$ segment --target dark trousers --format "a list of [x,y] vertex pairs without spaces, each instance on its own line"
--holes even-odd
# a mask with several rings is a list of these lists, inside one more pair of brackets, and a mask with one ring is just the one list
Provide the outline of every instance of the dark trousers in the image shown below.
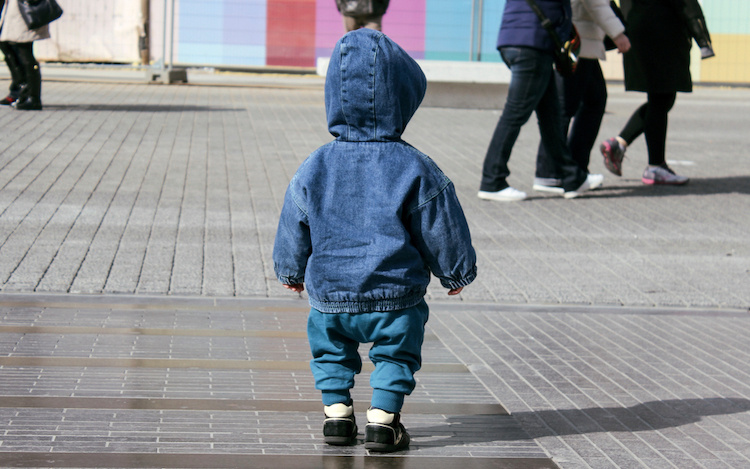
[[536,112],[541,139],[547,153],[557,164],[560,169],[562,184],[565,191],[574,191],[586,180],[587,175],[572,159],[561,130],[559,103],[557,88],[554,81],[553,59],[551,55],[534,49],[523,47],[506,47],[501,50],[501,56],[511,71],[511,80],[504,109],[491,139],[484,162],[480,190],[491,192],[503,190],[509,186],[506,180],[510,173],[508,165],[512,150],[522,127],[529,119],[532,113]]
[[40,99],[41,92],[41,75],[38,63],[33,54],[33,42],[21,43],[0,42],[0,49],[4,54],[6,63],[11,74],[11,84],[10,86],[11,96],[19,98],[12,93],[20,91],[23,86],[22,95]]
[[668,113],[672,108],[676,99],[676,93],[648,93],[648,101],[635,111],[619,135],[630,145],[641,134],[645,135],[648,153],[649,165],[662,165],[666,163],[665,151],[668,120]]
[[[569,77],[563,77],[555,73],[561,112],[561,131],[563,136],[567,136],[567,143],[572,158],[583,171],[588,172],[591,151],[595,144],[606,107],[607,97],[606,83],[598,60],[581,58],[578,63],[575,74]],[[540,143],[537,156],[536,176],[543,178],[561,178],[562,174],[554,158],[550,157],[545,150],[545,146]]]

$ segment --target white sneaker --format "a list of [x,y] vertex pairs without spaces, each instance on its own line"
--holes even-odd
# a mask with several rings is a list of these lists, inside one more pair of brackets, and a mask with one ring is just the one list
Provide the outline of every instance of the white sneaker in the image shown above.
[[511,187],[508,187],[500,191],[495,192],[479,191],[478,193],[478,197],[483,200],[504,201],[520,201],[526,199],[527,195],[526,193],[518,190]]
[[604,176],[600,174],[589,174],[584,182],[578,188],[573,191],[564,192],[563,197],[567,199],[575,198],[579,196],[584,192],[595,189],[601,185],[603,181]]
[[563,194],[564,192],[561,179],[555,178],[549,178],[535,177],[533,181],[533,189],[536,191],[553,193],[558,194]]

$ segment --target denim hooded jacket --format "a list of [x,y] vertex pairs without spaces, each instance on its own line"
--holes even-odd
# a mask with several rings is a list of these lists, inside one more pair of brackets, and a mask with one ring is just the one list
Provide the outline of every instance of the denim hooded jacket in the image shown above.
[[432,272],[446,288],[458,288],[469,284],[476,276],[475,256],[467,223],[452,183],[431,159],[402,140],[401,135],[424,97],[427,82],[419,66],[404,50],[382,33],[367,28],[348,33],[340,39],[333,52],[326,79],[325,98],[328,127],[335,140],[314,151],[301,165],[288,186],[276,236],[273,256],[276,275],[283,284],[306,284],[311,306],[327,313],[353,313],[396,310],[411,307],[422,301]]

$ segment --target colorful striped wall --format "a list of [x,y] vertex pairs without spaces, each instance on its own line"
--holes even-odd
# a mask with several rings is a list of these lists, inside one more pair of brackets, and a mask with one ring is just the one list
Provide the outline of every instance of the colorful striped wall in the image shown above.
[[[178,42],[175,46],[175,61],[184,64],[239,66],[288,66],[315,67],[316,57],[327,57],[338,39],[343,33],[343,23],[333,0],[179,0],[176,23]],[[392,0],[384,21],[383,30],[417,59],[471,60],[472,0]],[[485,0],[486,4],[498,4],[505,0]],[[499,7],[493,16],[499,17]]]
[[717,56],[701,62],[700,77],[701,81],[711,82],[750,83],[750,2],[746,0],[702,0],[702,4]]
[[[177,0],[175,62],[186,65],[315,67],[318,57],[328,57],[336,41],[343,33],[343,23],[333,0]],[[494,44],[506,0],[391,0],[391,5],[383,21],[383,30],[417,59],[434,60],[498,62],[499,57]],[[718,57],[696,64],[693,77],[698,81],[750,83],[750,0],[704,0],[703,5]],[[604,68],[616,79],[617,71],[609,72],[616,63]]]

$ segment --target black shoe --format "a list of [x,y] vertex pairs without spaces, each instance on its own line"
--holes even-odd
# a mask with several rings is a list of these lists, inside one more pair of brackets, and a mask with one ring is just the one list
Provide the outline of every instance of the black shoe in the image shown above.
[[18,100],[13,106],[18,110],[42,110],[42,104],[40,100],[36,98],[32,97],[26,97]]
[[[391,414],[379,409],[370,409],[368,412],[368,422],[366,426],[365,437],[365,449],[376,452],[393,452],[405,449],[410,445],[410,437],[404,426],[400,422],[400,413]],[[378,423],[378,422],[391,420],[389,423]]]
[[16,98],[9,95],[1,100],[0,101],[0,105],[9,106],[16,102],[17,100]]
[[343,404],[335,404],[332,406],[326,406],[326,417],[323,428],[324,440],[328,445],[344,446],[356,443],[358,430],[352,406],[347,406]]

